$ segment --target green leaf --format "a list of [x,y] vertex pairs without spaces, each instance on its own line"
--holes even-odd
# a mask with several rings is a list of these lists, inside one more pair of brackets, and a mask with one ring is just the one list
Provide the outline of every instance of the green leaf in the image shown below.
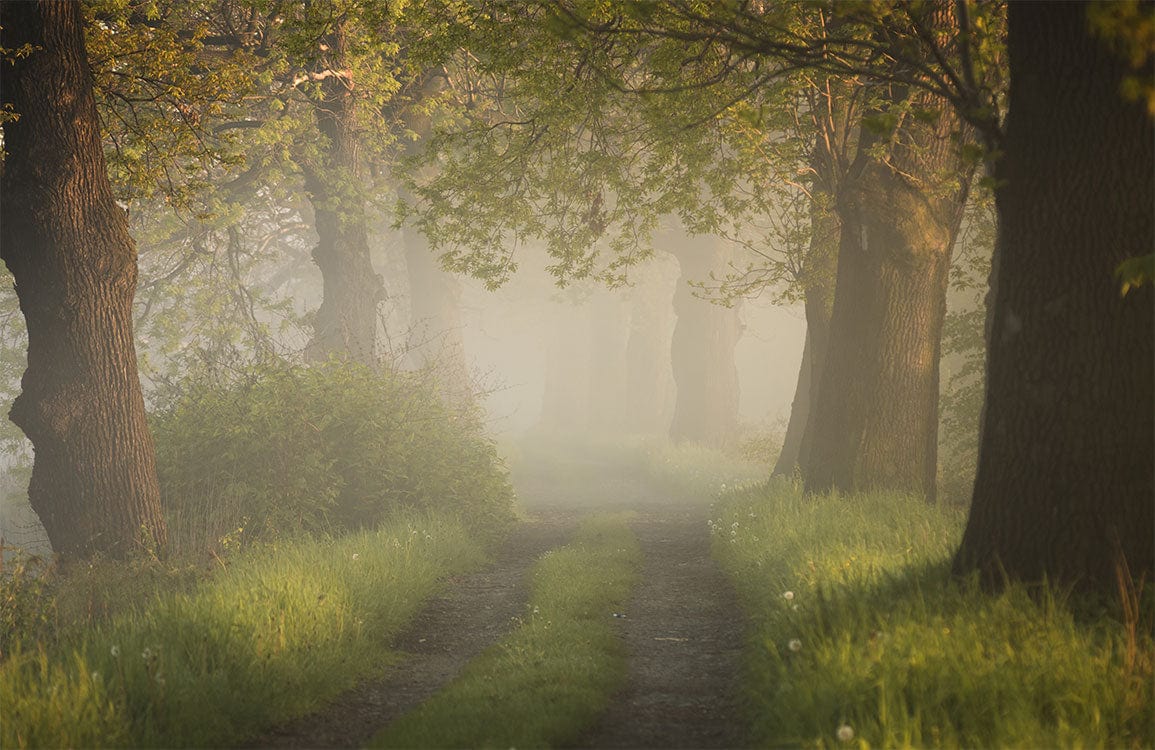
[[1132,289],[1136,289],[1155,279],[1155,253],[1144,256],[1132,257],[1119,264],[1115,271],[1115,275],[1120,283],[1120,296],[1126,296]]

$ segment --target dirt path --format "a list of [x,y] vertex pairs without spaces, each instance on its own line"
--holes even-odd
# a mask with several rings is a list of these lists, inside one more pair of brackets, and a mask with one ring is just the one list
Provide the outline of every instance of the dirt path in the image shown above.
[[513,628],[513,618],[522,615],[529,594],[525,584],[528,569],[542,553],[565,542],[573,526],[568,521],[546,521],[520,524],[498,553],[494,562],[483,570],[452,579],[444,592],[434,598],[399,637],[394,646],[403,658],[391,666],[383,678],[365,683],[342,695],[324,709],[281,726],[248,744],[252,748],[360,748],[387,723],[410,711],[458,675],[466,663]]
[[710,556],[705,509],[681,509],[658,514],[643,512],[632,525],[645,554],[641,581],[620,625],[629,655],[629,676],[626,688],[614,700],[603,719],[579,744],[586,748],[731,748],[740,746],[745,736],[736,708],[736,690],[742,640],[742,621],[731,587]]
[[641,579],[619,625],[628,650],[629,681],[597,724],[576,745],[585,748],[740,748],[747,733],[740,720],[736,693],[740,670],[743,619],[731,585],[711,556],[707,502],[689,503],[672,498],[645,479],[598,465],[573,462],[559,476],[552,470],[517,478],[519,490],[534,512],[543,515],[632,509],[637,515],[630,524],[637,535],[644,555]]
[[637,514],[631,523],[644,552],[642,577],[618,627],[628,648],[628,681],[602,718],[575,746],[586,748],[739,748],[745,735],[738,721],[734,693],[739,671],[742,619],[729,584],[710,556],[706,504],[677,503],[643,479],[596,464],[575,463],[564,467],[539,467],[532,473],[513,477],[531,521],[520,526],[503,547],[494,564],[481,572],[457,578],[423,611],[395,645],[405,656],[385,677],[344,694],[324,710],[281,727],[252,743],[250,747],[289,748],[359,747],[390,722],[418,705],[454,678],[468,661],[506,634],[526,604],[526,571],[543,552],[564,543],[581,516],[602,511],[632,510]]

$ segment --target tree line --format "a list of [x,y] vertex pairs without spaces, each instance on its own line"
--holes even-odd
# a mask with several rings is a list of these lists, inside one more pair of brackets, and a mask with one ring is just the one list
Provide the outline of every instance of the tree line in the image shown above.
[[[157,216],[154,230],[191,248],[203,228],[232,233],[248,206],[298,203],[317,239],[309,253],[325,284],[305,353],[379,366],[378,309],[387,284],[369,262],[372,221],[390,194],[406,240],[414,303],[448,316],[454,291],[441,268],[501,285],[536,245],[560,284],[588,277],[614,286],[642,273],[656,250],[673,253],[687,278],[701,278],[720,252],[732,273],[709,282],[725,300],[786,283],[804,303],[808,331],[803,366],[778,473],[799,472],[809,492],[897,489],[935,499],[941,351],[949,269],[966,208],[977,190],[992,193],[998,220],[986,319],[987,369],[976,482],[956,571],[1113,591],[1120,571],[1155,574],[1155,353],[1150,276],[1155,197],[1149,3],[977,3],[945,0],[880,3],[657,2],[591,4],[561,0],[404,3],[269,0],[93,2],[2,3],[4,168],[0,252],[12,273],[28,332],[28,366],[11,416],[36,447],[29,496],[57,552],[72,557],[163,544],[165,534],[132,337],[137,254],[108,175]],[[676,377],[727,396],[726,342],[685,315],[670,351]],[[727,429],[705,424],[720,412],[679,399],[674,431],[691,439]],[[721,236],[725,243],[677,239],[682,233]]]

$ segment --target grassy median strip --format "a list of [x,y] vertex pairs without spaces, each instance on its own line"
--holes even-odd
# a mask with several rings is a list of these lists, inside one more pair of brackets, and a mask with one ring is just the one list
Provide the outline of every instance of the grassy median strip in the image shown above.
[[887,494],[803,498],[798,487],[776,480],[765,487],[732,494],[719,502],[712,522],[716,554],[734,580],[754,627],[747,657],[747,691],[757,746],[831,747],[1150,747],[1155,740],[1151,723],[1154,656],[1148,623],[1120,621],[1049,591],[1029,592],[1016,585],[995,596],[951,577],[948,563],[962,533],[964,513],[932,506],[916,498]]
[[397,721],[375,738],[370,747],[430,748],[451,747],[531,748],[553,746],[575,741],[604,708],[625,677],[625,654],[614,626],[614,615],[626,600],[636,578],[641,552],[622,514],[587,519],[571,544],[545,554],[533,570],[531,603],[524,619],[515,631],[469,664],[463,674],[422,706]]
[[302,541],[250,552],[190,592],[159,595],[152,603],[114,617],[108,624],[48,647],[16,644],[0,670],[0,747],[208,747],[234,744],[272,724],[314,708],[389,662],[388,642],[438,586],[439,579],[480,562],[481,550],[458,519],[447,515],[413,514],[384,524],[379,530],[340,538]]

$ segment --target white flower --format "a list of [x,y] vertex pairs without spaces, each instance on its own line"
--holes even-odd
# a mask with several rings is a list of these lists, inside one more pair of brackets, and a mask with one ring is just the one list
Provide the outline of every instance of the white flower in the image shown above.
[[787,591],[783,592],[782,597],[787,601],[792,601],[795,596],[793,591]]
[[118,645],[113,645],[110,649],[110,653],[114,658],[120,656],[120,649]]
[[355,561],[359,559],[359,553],[354,552],[356,553],[352,553],[351,560]]
[[151,659],[152,653],[149,648],[145,648],[142,652],[141,656],[143,660],[147,661]]
[[91,678],[93,682],[99,681],[100,679],[100,673],[97,671],[93,671],[91,674]]
[[847,724],[840,725],[836,732],[836,736],[839,741],[844,743],[849,742],[854,738],[855,734],[853,728]]
[[798,652],[802,649],[802,644],[801,640],[796,638],[797,639],[791,639],[788,643],[788,647],[790,651],[794,652]]

